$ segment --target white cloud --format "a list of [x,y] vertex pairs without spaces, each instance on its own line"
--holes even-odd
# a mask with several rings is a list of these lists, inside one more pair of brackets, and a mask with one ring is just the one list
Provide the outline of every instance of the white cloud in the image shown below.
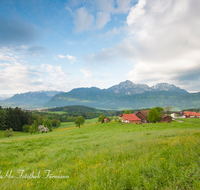
[[[116,0],[116,2],[113,0],[98,0],[96,1],[95,1],[97,5],[97,6],[99,9],[100,10],[113,13],[127,13],[127,12],[130,8],[130,7],[132,0]],[[118,8],[115,8],[116,7]]]
[[19,57],[16,56],[12,56],[14,55],[10,53],[8,54],[7,52],[7,54],[3,52],[0,52],[0,61],[8,61],[13,62],[18,61],[15,59]]
[[75,32],[80,33],[89,29],[89,27],[93,24],[94,20],[94,19],[93,15],[89,14],[88,13],[85,7],[82,7],[78,9],[75,15],[74,23],[76,27],[75,30]]
[[88,78],[93,76],[91,71],[88,69],[80,69],[80,70],[85,76],[85,78]]
[[66,56],[59,54],[58,57],[61,58],[66,58]]
[[65,9],[71,12],[73,11],[69,8],[69,5],[68,7],[66,3]]
[[66,58],[72,62],[69,63],[73,64],[74,62],[78,62],[77,61],[75,56],[67,55],[66,56],[64,55],[59,54],[58,57],[64,59],[62,58]]
[[67,55],[67,58],[71,61],[71,65],[72,64],[77,61],[75,56]]
[[102,12],[97,12],[96,27],[98,29],[102,29],[111,19],[110,13],[106,12],[104,12],[100,11]]
[[125,27],[128,36],[122,42],[107,49],[103,49],[98,53],[86,57],[86,60],[92,63],[118,62],[133,63],[133,70],[129,72],[129,76],[132,81],[139,83],[144,82],[148,84],[154,84],[160,81],[165,82],[170,82],[178,85],[179,84],[190,90],[197,87],[195,84],[200,84],[200,79],[198,76],[197,71],[199,71],[200,59],[200,35],[200,23],[199,16],[200,18],[200,2],[195,0],[167,0],[169,1],[161,0],[154,0],[150,1],[140,0],[137,4],[131,8],[127,17],[127,27]]
[[46,70],[48,74],[55,79],[58,78],[68,77],[67,76],[68,74],[62,70],[61,66],[55,66],[47,64],[42,64],[41,66],[42,70],[43,68],[45,72]]
[[144,7],[146,4],[146,0],[139,0],[138,4],[137,4],[130,9],[129,14],[127,18],[127,24],[130,25],[137,21],[137,20],[141,15],[145,14],[145,10]]

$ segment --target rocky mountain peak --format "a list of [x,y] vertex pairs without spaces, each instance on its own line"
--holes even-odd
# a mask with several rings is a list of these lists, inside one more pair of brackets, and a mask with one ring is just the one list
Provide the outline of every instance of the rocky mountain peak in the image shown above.
[[153,89],[151,90],[155,90],[164,91],[162,90],[166,91],[170,91],[175,90],[177,91],[178,90],[182,90],[180,88],[175,86],[176,85],[165,83],[159,83],[151,87]]

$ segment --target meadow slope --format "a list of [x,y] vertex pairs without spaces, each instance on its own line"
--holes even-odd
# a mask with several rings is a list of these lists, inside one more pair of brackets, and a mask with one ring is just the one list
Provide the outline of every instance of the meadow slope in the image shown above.
[[[53,132],[49,133],[19,136],[15,136],[8,138],[0,138],[0,145],[1,149],[0,156],[0,168],[1,172],[0,177],[1,189],[62,189],[146,189],[200,189],[200,120],[195,119],[191,120],[186,120],[182,123],[177,122],[167,123],[145,124],[146,125],[127,124],[123,125],[117,122],[113,122],[105,124],[93,123],[87,125],[80,128],[75,128],[72,124],[67,127],[61,127]],[[51,178],[56,175],[58,178]]]

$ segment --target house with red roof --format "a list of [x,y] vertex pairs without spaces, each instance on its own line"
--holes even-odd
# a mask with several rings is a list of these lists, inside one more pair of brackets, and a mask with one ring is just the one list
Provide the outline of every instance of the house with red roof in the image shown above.
[[104,118],[104,123],[110,122],[109,121],[109,119],[108,118]]
[[141,124],[141,119],[134,114],[122,114],[121,117],[121,121],[125,123],[132,123]]
[[195,112],[191,111],[184,111],[184,114],[186,118],[200,118],[200,113]]

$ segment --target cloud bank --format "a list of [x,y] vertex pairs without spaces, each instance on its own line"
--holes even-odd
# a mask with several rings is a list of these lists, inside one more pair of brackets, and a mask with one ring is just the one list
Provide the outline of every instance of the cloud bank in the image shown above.
[[191,89],[199,87],[200,78],[198,74],[200,70],[200,54],[198,53],[200,50],[200,12],[198,11],[200,7],[200,2],[195,0],[167,0],[169,1],[161,0],[153,0],[149,1],[145,0],[139,0],[137,5],[132,6],[127,17],[125,29],[126,31],[126,37],[122,42],[107,49],[103,49],[99,52],[86,57],[85,61],[95,64],[122,62],[128,63],[133,65],[133,69],[128,74],[129,78],[134,82],[139,83],[146,83],[150,85],[160,82],[165,82],[177,84],[184,88]]

